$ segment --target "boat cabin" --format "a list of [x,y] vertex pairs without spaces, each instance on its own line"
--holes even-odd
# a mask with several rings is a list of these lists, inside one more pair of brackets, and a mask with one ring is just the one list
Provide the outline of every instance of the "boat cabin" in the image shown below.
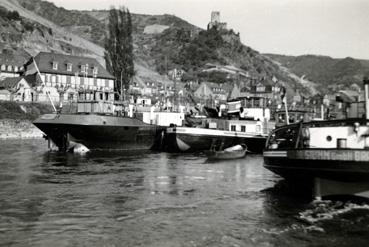
[[94,91],[81,91],[78,93],[77,108],[77,113],[82,114],[90,114],[88,113],[100,114],[113,115],[116,110],[117,112],[116,105],[114,102],[114,92]]

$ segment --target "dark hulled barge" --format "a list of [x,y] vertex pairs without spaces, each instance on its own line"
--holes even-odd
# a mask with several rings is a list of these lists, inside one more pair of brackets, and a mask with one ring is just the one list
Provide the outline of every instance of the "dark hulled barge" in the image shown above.
[[83,145],[91,150],[148,150],[154,147],[155,142],[165,128],[154,124],[148,124],[139,119],[134,116],[133,112],[124,114],[122,105],[117,105],[107,99],[98,101],[96,100],[86,100],[82,99],[77,102],[77,113],[73,114],[56,113],[43,115],[34,121],[33,124],[45,133],[47,139],[57,146],[60,151],[69,151],[76,143]]

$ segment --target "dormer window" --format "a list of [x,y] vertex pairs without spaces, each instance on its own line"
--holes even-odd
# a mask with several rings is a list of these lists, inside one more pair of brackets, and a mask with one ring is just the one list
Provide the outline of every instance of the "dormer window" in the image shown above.
[[85,73],[86,69],[85,65],[81,65],[81,73]]
[[8,71],[12,71],[12,66],[10,65],[8,65],[7,69]]
[[58,63],[54,61],[53,63],[52,61],[52,66],[53,70],[58,70]]
[[4,71],[6,70],[6,65],[2,64],[1,66],[1,70]]
[[72,64],[71,63],[67,63],[67,71],[70,72],[72,71]]
[[18,72],[18,66],[14,66],[14,71],[17,72]]

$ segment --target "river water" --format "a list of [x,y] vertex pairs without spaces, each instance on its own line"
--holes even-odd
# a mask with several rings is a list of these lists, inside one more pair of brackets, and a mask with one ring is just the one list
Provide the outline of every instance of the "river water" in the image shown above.
[[47,151],[47,143],[43,140],[16,140],[14,141],[2,141],[0,145],[0,246],[203,246],[366,246],[369,240],[369,204],[337,201],[316,201],[283,192],[279,177],[264,169],[262,155],[250,155],[241,160],[218,162],[211,162],[202,154],[141,153],[137,154],[105,153],[92,153],[83,155],[53,153]]

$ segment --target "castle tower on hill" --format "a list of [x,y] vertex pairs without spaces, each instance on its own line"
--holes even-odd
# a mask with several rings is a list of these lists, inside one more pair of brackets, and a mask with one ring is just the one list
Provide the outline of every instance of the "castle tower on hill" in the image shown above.
[[208,30],[214,27],[218,29],[227,29],[227,23],[225,22],[220,22],[220,12],[218,11],[212,11],[211,16],[211,21],[209,23],[207,28]]
[[213,11],[211,14],[211,23],[220,23],[220,12],[218,11]]

